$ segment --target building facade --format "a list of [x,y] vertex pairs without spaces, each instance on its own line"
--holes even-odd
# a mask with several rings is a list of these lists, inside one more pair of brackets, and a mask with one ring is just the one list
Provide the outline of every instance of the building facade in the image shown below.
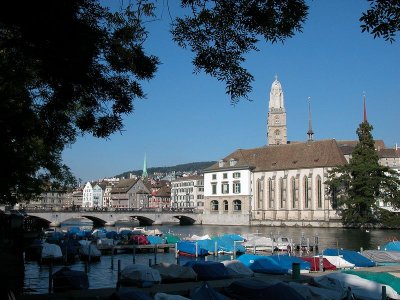
[[150,191],[141,179],[127,179],[119,181],[112,189],[111,194],[112,208],[133,209],[137,209],[145,207],[146,203],[148,203],[148,196],[150,195]]
[[204,206],[204,175],[194,175],[190,176],[177,178],[171,182],[171,207],[175,209],[187,209],[187,208],[203,210]]

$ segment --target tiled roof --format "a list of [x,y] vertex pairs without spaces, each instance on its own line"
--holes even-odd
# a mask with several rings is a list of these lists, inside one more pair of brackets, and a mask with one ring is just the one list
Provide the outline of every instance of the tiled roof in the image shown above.
[[158,190],[156,194],[157,197],[170,197],[171,195],[171,188],[167,186],[164,186]]
[[204,175],[193,175],[189,176],[179,177],[174,180],[174,182],[185,181],[189,181],[203,179],[204,177]]
[[[229,169],[250,168],[256,171],[270,171],[307,168],[326,167],[332,167],[346,164],[346,161],[335,140],[321,140],[323,141],[304,142],[302,143],[275,145],[267,146],[259,148],[244,150],[240,149],[234,152],[223,159],[225,165],[220,168],[218,162],[204,171],[208,172],[224,169]],[[235,166],[230,166],[230,159],[236,160]]]
[[121,180],[112,188],[111,193],[125,193],[127,192],[137,183],[138,179],[123,179],[125,180]]
[[[338,146],[342,148],[343,147],[350,147],[354,149],[355,146],[357,145],[359,141],[357,140],[338,140],[337,142]],[[383,140],[375,140],[375,149],[377,149],[377,150],[386,148]]]
[[400,152],[396,151],[396,149],[391,148],[389,149],[382,149],[378,151],[378,154],[379,158],[399,158],[400,156]]

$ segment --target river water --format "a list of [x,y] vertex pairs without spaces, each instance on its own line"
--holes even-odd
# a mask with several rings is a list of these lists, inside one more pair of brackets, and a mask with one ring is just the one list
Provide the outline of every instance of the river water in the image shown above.
[[[145,228],[149,230],[156,228],[165,233],[169,232],[183,238],[194,235],[207,235],[238,234],[244,236],[255,233],[261,236],[283,236],[291,238],[295,244],[299,242],[302,236],[313,243],[315,235],[319,237],[318,251],[322,251],[327,248],[339,248],[355,250],[365,249],[376,249],[382,246],[394,238],[399,238],[398,231],[392,230],[371,230],[368,232],[364,230],[354,229],[326,228],[305,228],[283,227],[260,227],[238,226],[218,226],[200,225],[184,226],[172,225],[170,226],[165,225],[161,226],[152,226]],[[146,264],[157,262],[164,262],[177,263],[175,253],[172,248],[169,253],[153,253],[137,254],[133,258],[133,254],[103,255],[100,262],[90,264],[87,268],[90,286],[91,289],[100,288],[116,288],[118,268],[118,260],[122,269],[135,260],[136,263]],[[47,293],[49,284],[49,266],[41,265],[34,261],[25,261],[25,270],[24,289],[26,293]],[[85,265],[82,261],[68,266],[74,270],[85,271]],[[229,259],[229,256],[221,256],[217,257],[209,256],[208,260],[220,260]],[[53,273],[63,267],[62,265],[53,266]],[[179,263],[184,264],[184,259],[190,259],[181,257]],[[115,228],[107,228],[110,230],[115,230]]]

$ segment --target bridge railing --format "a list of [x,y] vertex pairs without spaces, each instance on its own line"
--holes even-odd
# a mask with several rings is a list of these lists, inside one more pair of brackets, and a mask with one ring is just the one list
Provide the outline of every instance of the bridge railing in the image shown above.
[[55,212],[59,213],[66,212],[70,213],[71,212],[91,212],[100,213],[105,212],[103,213],[110,212],[116,213],[137,212],[150,213],[154,212],[161,213],[202,213],[197,210],[193,208],[89,208],[77,207],[73,208],[27,208],[23,210],[26,213],[36,213]]

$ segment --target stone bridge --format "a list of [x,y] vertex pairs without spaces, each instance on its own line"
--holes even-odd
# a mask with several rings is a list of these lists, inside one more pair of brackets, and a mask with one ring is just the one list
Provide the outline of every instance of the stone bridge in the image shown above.
[[138,221],[140,226],[160,225],[167,224],[178,224],[183,225],[202,224],[202,214],[187,212],[176,212],[170,211],[166,212],[164,211],[160,212],[154,211],[150,212],[134,211],[57,211],[27,211],[28,215],[37,218],[51,226],[59,226],[63,223],[71,219],[84,218],[93,221],[93,225],[97,227],[108,226],[113,226],[117,223],[121,223],[129,221],[133,222]]

